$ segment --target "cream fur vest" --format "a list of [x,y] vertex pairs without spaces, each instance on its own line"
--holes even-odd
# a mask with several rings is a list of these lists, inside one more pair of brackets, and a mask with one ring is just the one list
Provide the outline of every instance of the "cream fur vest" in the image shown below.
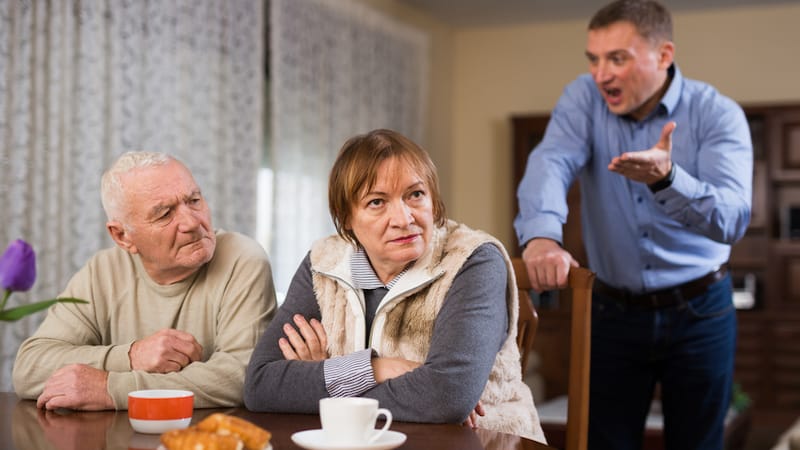
[[[455,276],[461,267],[478,246],[488,242],[495,245],[504,256],[508,270],[506,302],[508,308],[509,334],[496,358],[481,400],[487,415],[478,418],[479,427],[519,435],[542,442],[545,440],[530,390],[521,379],[520,357],[516,342],[518,310],[518,293],[510,260],[502,244],[489,234],[449,221],[445,226],[434,230],[428,250],[396,284],[378,306],[370,335],[370,346],[382,356],[403,358],[419,362],[425,362],[431,341],[434,322]],[[338,356],[363,349],[368,332],[365,328],[364,312],[365,308],[362,292],[353,288],[350,272],[350,256],[354,250],[353,245],[336,236],[332,236],[314,243],[310,256],[313,276],[313,285],[322,315],[322,322],[328,337],[330,356]]]

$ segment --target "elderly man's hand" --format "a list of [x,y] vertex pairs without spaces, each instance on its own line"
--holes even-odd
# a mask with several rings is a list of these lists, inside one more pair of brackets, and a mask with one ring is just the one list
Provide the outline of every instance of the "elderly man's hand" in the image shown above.
[[288,323],[284,324],[283,328],[286,338],[281,338],[278,343],[285,359],[290,360],[317,361],[326,360],[329,356],[327,350],[327,335],[322,325],[317,319],[313,318],[308,322],[301,314],[297,314],[292,318],[297,328]]
[[545,238],[534,238],[528,242],[522,254],[532,287],[538,292],[558,289],[566,287],[570,267],[578,267],[578,262],[555,241]]
[[173,329],[163,329],[143,339],[133,343],[129,352],[130,363],[133,370],[142,370],[155,373],[167,373],[179,371],[191,363],[202,359],[202,347],[192,334]]
[[37,400],[37,407],[52,410],[59,408],[63,408],[83,410],[99,410],[114,409],[113,398],[108,394],[107,385],[108,372],[83,364],[71,364],[56,370],[47,380],[43,391]]

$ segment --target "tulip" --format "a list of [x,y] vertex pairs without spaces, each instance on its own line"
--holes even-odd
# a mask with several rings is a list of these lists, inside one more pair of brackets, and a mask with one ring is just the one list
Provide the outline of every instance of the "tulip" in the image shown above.
[[36,276],[35,254],[30,244],[20,239],[11,243],[0,258],[0,287],[5,291],[0,300],[0,321],[14,321],[33,313],[47,308],[56,303],[89,303],[83,300],[74,298],[57,298],[20,306],[6,310],[5,305],[12,292],[29,290],[33,286]]
[[31,246],[23,240],[19,239],[10,244],[0,259],[0,287],[8,291],[27,291],[33,286],[36,276],[35,254]]

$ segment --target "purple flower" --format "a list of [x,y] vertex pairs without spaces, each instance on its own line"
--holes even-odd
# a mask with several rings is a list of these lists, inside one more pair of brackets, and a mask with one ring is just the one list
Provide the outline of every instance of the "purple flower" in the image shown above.
[[0,287],[8,291],[26,291],[30,289],[34,283],[36,276],[35,254],[31,246],[26,242],[20,239],[11,243],[0,258]]

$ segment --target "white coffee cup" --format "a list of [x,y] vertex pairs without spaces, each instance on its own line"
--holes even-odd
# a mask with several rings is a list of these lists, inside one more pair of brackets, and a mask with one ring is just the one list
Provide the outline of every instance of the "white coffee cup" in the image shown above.
[[[319,403],[320,417],[323,431],[326,439],[326,443],[334,445],[360,445],[373,443],[389,428],[392,422],[392,414],[388,409],[378,408],[379,404],[377,399],[355,397],[322,398]],[[386,421],[382,429],[376,430],[375,425],[377,420],[382,414]]]

